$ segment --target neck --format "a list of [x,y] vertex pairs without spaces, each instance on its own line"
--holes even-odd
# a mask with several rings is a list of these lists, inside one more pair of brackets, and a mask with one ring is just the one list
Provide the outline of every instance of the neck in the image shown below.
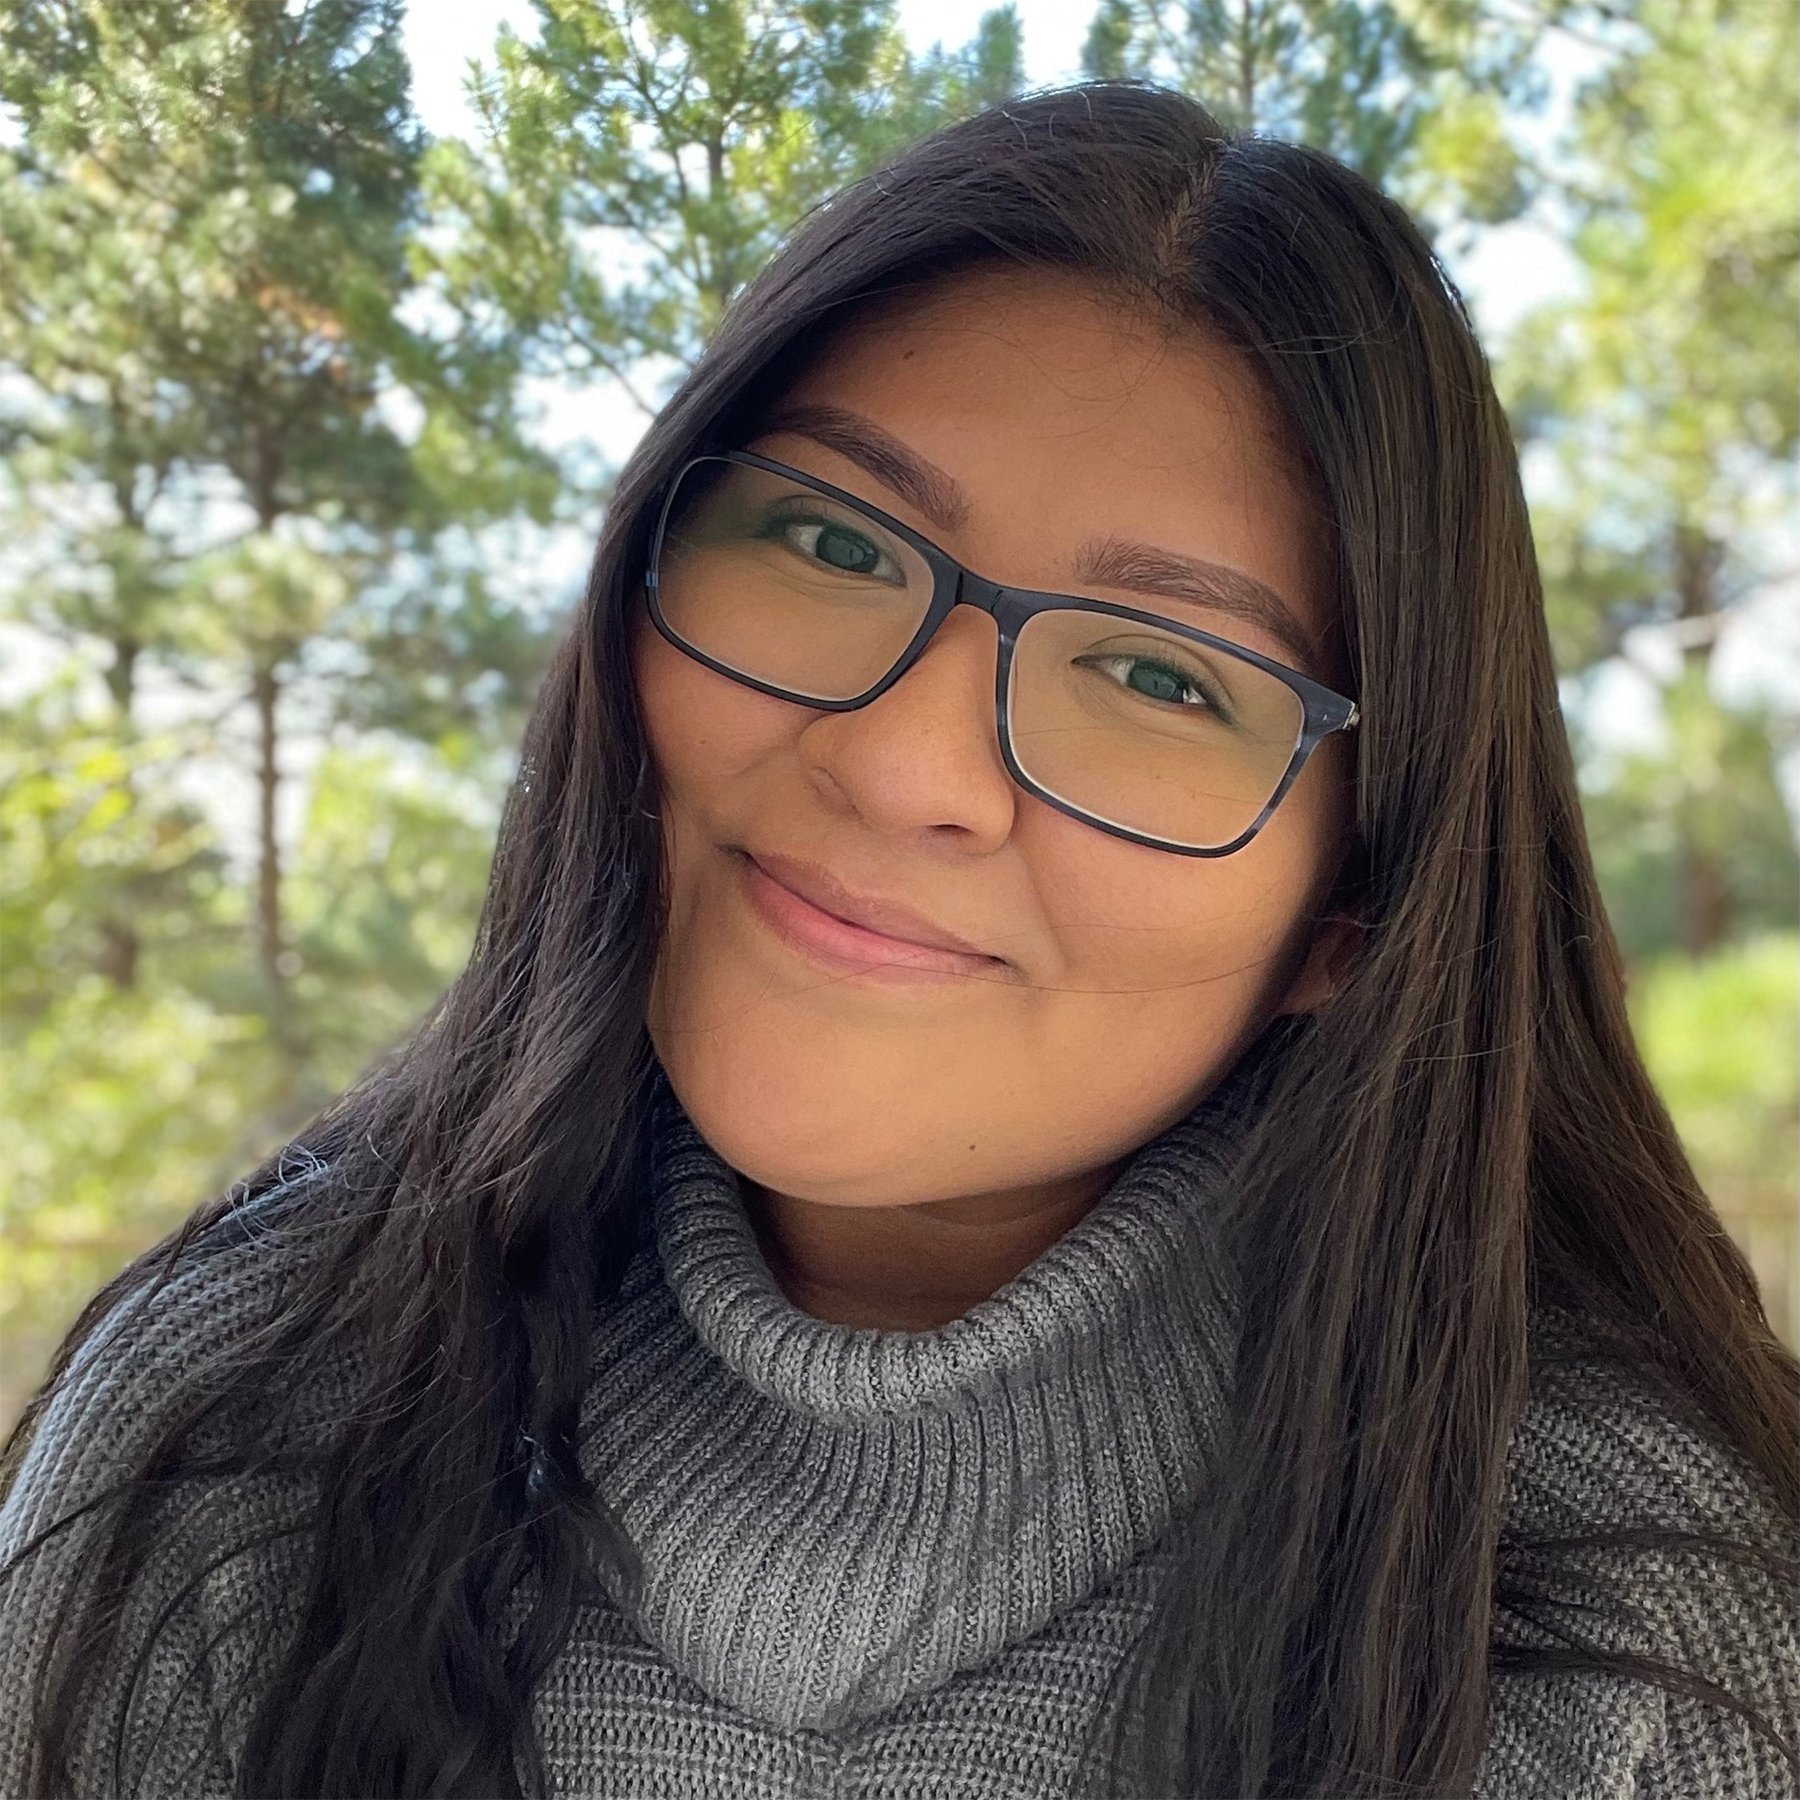
[[822,1321],[858,1327],[922,1332],[950,1323],[1016,1277],[1095,1206],[1117,1178],[1118,1164],[1050,1183],[941,1201],[883,1207],[825,1205],[746,1185],[746,1205],[772,1276],[793,1305]]

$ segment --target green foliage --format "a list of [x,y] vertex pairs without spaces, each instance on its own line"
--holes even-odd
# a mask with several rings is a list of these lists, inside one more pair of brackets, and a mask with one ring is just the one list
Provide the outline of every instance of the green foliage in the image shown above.
[[[552,465],[514,431],[512,360],[409,324],[423,139],[409,112],[397,0],[21,0],[0,21],[0,97],[15,128],[0,156],[0,430],[11,618],[69,647],[77,671],[9,720],[3,834],[9,1160],[4,1233],[7,1345],[40,1346],[60,1335],[69,1299],[286,1135],[413,1026],[466,954],[506,761],[556,625],[542,602],[515,599],[474,535],[488,520],[554,512]],[[281,830],[285,784],[339,723],[361,735],[360,749],[324,755],[297,841]]]
[[460,968],[472,940],[492,840],[496,779],[485,758],[431,753],[406,739],[369,733],[325,752],[314,772],[289,876],[291,995],[288,1043],[277,1040],[245,936],[255,893],[205,817],[174,790],[197,749],[191,737],[124,738],[104,705],[86,705],[68,677],[15,710],[0,757],[0,1063],[5,1095],[0,1151],[0,1416],[14,1410],[80,1304],[113,1270],[270,1149],[412,1029]]
[[424,757],[402,740],[361,733],[353,742],[328,750],[312,774],[307,814],[295,853],[290,893],[296,963],[295,996],[307,1024],[313,1070],[326,1097],[344,1088],[377,1056],[404,1039],[467,961],[483,894],[496,821],[492,779],[450,779],[441,759]]
[[1659,749],[1622,754],[1591,751],[1586,761],[1585,812],[1611,920],[1629,959],[1648,958],[1679,944],[1702,952],[1725,937],[1777,929],[1792,920],[1800,875],[1789,816],[1773,770],[1779,736],[1768,713],[1725,708],[1709,693],[1705,668],[1696,662],[1662,695],[1666,740]]
[[469,328],[511,348],[539,374],[617,381],[652,411],[657,382],[690,364],[731,302],[798,219],[838,187],[938,123],[1004,97],[1021,85],[1019,19],[1009,7],[985,16],[969,49],[913,61],[883,0],[537,0],[543,32],[531,43],[505,31],[472,91],[481,122],[480,144],[438,143],[428,155],[426,181],[437,229],[420,259]]
[[1670,1110],[1699,1178],[1726,1226],[1751,1262],[1773,1330],[1791,1348],[1800,1347],[1800,1220],[1793,1202],[1800,1164],[1800,941],[1791,928],[1728,945],[1698,960],[1676,955],[1659,958],[1637,971],[1630,995],[1632,1018],[1647,1065]]
[[1731,935],[1793,918],[1794,856],[1791,829],[1772,780],[1769,721],[1728,716],[1708,697],[1707,666],[1723,612],[1771,573],[1770,530],[1792,510],[1800,419],[1800,174],[1791,151],[1800,109],[1794,76],[1800,25],[1786,0],[1643,0],[1614,31],[1615,49],[1576,95],[1562,187],[1583,285],[1571,298],[1537,309],[1514,332],[1499,362],[1502,385],[1533,476],[1533,516],[1552,632],[1563,667],[1577,671],[1610,657],[1633,624],[1670,621],[1688,671],[1664,697],[1670,750],[1589,776],[1598,855],[1623,941],[1638,956],[1677,945],[1700,955]]
[[[18,145],[0,159],[0,332],[10,515],[28,572],[9,600],[16,616],[91,653],[100,639],[120,732],[128,737],[145,670],[182,677],[199,695],[246,694],[255,709],[259,872],[254,925],[265,1011],[302,1091],[311,1088],[294,1014],[277,796],[292,708],[429,732],[515,720],[546,653],[550,622],[539,609],[505,613],[487,581],[444,564],[481,521],[523,509],[548,516],[547,460],[522,448],[511,426],[511,362],[406,327],[422,139],[409,111],[397,0],[187,0],[149,7],[112,0],[22,0],[0,27],[0,94],[18,123]],[[447,572],[470,600],[467,631],[438,634],[425,655],[388,655],[409,627],[438,613]],[[380,656],[378,678],[357,679]]]
[[1397,172],[1396,187],[1416,214],[1438,229],[1440,238],[1473,241],[1481,227],[1513,221],[1526,211],[1537,185],[1511,130],[1504,90],[1518,84],[1518,77],[1475,79],[1463,65],[1444,66],[1438,49],[1434,104],[1420,110],[1408,155]]
[[1184,88],[1234,128],[1313,143],[1380,181],[1410,147],[1429,99],[1425,84],[1427,60],[1423,43],[1396,9],[1380,0],[1153,0],[1102,0],[1085,44],[1084,67],[1096,77],[1153,79]]
[[86,1299],[133,1255],[176,1226],[198,1201],[215,1192],[273,1144],[256,1104],[276,1076],[260,1017],[219,1013],[185,993],[140,985],[122,993],[103,976],[88,973],[37,1015],[9,1017],[4,1045],[5,1109],[0,1116],[0,1410],[8,1420],[35,1384],[51,1352]]
[[927,92],[937,89],[936,103],[946,118],[964,116],[1004,102],[1024,90],[1023,27],[1015,6],[1008,3],[981,14],[975,37],[962,52],[947,58],[940,52],[927,60]]
[[[408,72],[398,46],[399,0],[191,0],[156,7],[104,0],[20,0],[0,28],[0,96],[19,124],[19,146],[0,158],[0,358],[15,377],[0,392],[15,515],[40,552],[34,580],[19,583],[16,606],[39,628],[107,643],[125,711],[139,654],[282,669],[312,641],[350,624],[374,568],[390,568],[398,548],[426,554],[437,531],[528,506],[546,514],[545,464],[518,445],[506,406],[511,369],[407,329],[401,321],[417,214],[421,137],[407,110]],[[420,415],[407,430],[394,423],[400,394]]]
[[1800,941],[1791,930],[1749,938],[1701,961],[1669,956],[1642,967],[1634,980],[1630,996],[1634,1027],[1645,1058],[1708,1191],[1724,1212],[1775,1208],[1791,1217],[1800,1164]]
[[411,500],[409,458],[374,406],[390,345],[419,145],[404,115],[407,74],[396,43],[398,0],[321,0],[294,11],[273,3],[160,6],[21,0],[0,32],[0,94],[19,118],[24,139],[0,177],[0,237],[8,251],[4,351],[43,395],[41,436],[111,473],[115,488],[142,492],[179,465],[212,465],[228,474],[264,529],[279,515],[326,506],[373,525],[401,515]]
[[106,713],[85,715],[75,683],[66,678],[14,708],[0,754],[0,1053],[5,1099],[0,1128],[0,1405],[23,1398],[16,1372],[37,1369],[83,1300],[129,1255],[168,1228],[263,1144],[249,1123],[272,1075],[260,1017],[223,1011],[171,976],[178,967],[202,977],[221,949],[219,912],[225,872],[213,829],[171,789],[185,746],[179,739],[123,739]]
[[1551,454],[1534,505],[1552,615],[1565,665],[1578,666],[1613,649],[1622,628],[1643,617],[1708,614],[1758,574],[1757,534],[1793,504],[1793,453],[1800,424],[1800,174],[1792,150],[1800,109],[1794,74],[1800,29],[1788,0],[1648,0],[1632,9],[1629,45],[1588,84],[1577,105],[1566,199],[1578,222],[1572,245],[1585,279],[1578,297],[1536,311],[1509,343],[1501,365],[1516,428]]
[[213,833],[194,807],[171,793],[168,778],[181,753],[179,741],[126,741],[105,722],[94,724],[80,718],[67,680],[26,699],[13,710],[0,753],[0,1010],[11,1028],[45,1015],[60,995],[95,974],[124,991],[138,986],[144,957],[172,938],[194,934],[220,884],[221,868]]
[[1512,108],[1534,102],[1537,78],[1533,57],[1550,25],[1551,13],[1521,12],[1486,0],[1100,0],[1086,40],[1082,65],[1092,77],[1153,79],[1189,91],[1233,129],[1295,140],[1323,149],[1396,193],[1432,231],[1467,240],[1473,227],[1513,219],[1525,208],[1536,187],[1513,131]]

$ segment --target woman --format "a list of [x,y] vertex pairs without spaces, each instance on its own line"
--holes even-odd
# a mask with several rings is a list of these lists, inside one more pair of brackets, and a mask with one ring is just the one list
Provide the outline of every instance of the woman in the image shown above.
[[1792,1796],[1794,1376],[1635,1056],[1579,820],[1513,452],[1476,343],[1429,250],[1395,207],[1321,155],[1230,135],[1173,94],[1105,85],[1031,99],[944,132],[822,210],[738,305],[620,479],[582,612],[538,704],[471,966],[408,1049],[93,1302],[8,1450],[0,1785],[8,1794],[1026,1796],[1073,1795]]

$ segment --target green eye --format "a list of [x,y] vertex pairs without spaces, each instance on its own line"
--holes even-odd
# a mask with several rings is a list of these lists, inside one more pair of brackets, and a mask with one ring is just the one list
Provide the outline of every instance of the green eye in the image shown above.
[[1235,724],[1235,712],[1222,688],[1205,674],[1166,657],[1123,650],[1095,652],[1075,659],[1077,665],[1095,671],[1129,694],[1142,698],[1153,706],[1178,710],[1194,720],[1210,718],[1227,724]]
[[822,526],[802,528],[801,536],[812,535],[812,554],[832,567],[859,574],[874,574],[879,570],[882,552],[865,536],[837,523]]
[[867,532],[842,519],[789,512],[784,509],[770,517],[759,535],[774,539],[806,563],[839,574],[876,580],[895,587],[905,587],[908,577],[889,550]]
[[1077,659],[1080,664],[1098,671],[1130,692],[1165,705],[1213,707],[1214,701],[1188,672],[1168,662],[1149,656],[1115,653],[1108,655],[1093,655]]
[[1182,703],[1193,691],[1190,684],[1179,672],[1166,665],[1139,658],[1128,659],[1124,683],[1129,688],[1154,700],[1174,704]]

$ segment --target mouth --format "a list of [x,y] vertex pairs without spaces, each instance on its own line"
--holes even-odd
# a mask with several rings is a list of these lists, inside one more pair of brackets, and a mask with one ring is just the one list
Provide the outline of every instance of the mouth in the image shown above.
[[990,979],[1012,972],[1012,965],[895,902],[852,893],[823,867],[775,853],[738,850],[746,893],[755,911],[774,932],[797,951],[836,970],[931,978],[979,976]]

